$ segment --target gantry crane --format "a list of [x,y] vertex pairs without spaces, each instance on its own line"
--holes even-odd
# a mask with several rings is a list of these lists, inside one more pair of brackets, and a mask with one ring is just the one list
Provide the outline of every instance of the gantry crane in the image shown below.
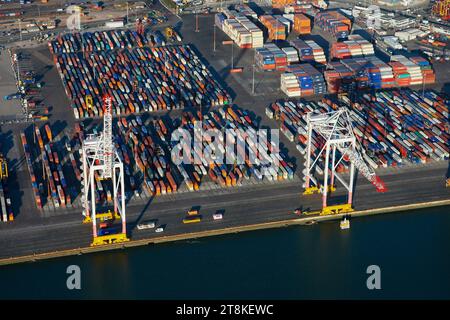
[[[355,168],[375,186],[378,192],[383,192],[387,191],[385,184],[365,162],[361,153],[354,134],[349,112],[346,108],[342,108],[335,111],[318,115],[307,114],[307,122],[308,130],[305,173],[304,194],[322,193],[322,209],[321,214],[343,213],[353,211],[352,204],[353,188]],[[329,191],[334,191],[334,183],[335,177],[348,191],[348,199],[347,204],[327,206],[327,196]],[[326,142],[312,160],[312,138],[313,132],[322,137]],[[350,163],[348,182],[336,172],[336,168],[344,159]],[[325,152],[323,172],[324,176],[323,183],[321,186],[314,176],[315,168],[318,164],[319,159],[323,158]],[[337,150],[340,154],[340,158],[337,161]],[[328,182],[329,172],[331,176],[330,183]],[[330,154],[331,156],[331,169],[330,166]]]
[[[93,246],[98,245],[128,241],[126,229],[126,218],[124,172],[123,164],[113,144],[112,133],[112,98],[108,95],[103,96],[104,110],[103,119],[104,125],[102,134],[95,135],[91,134],[83,141],[82,152],[82,168],[83,172],[82,189],[83,196],[82,200],[84,209],[83,214],[85,223],[92,223],[93,231]],[[96,214],[96,206],[95,179],[96,175],[103,180],[112,180],[114,211],[110,212]],[[117,220],[121,220],[121,232],[117,232],[111,225]],[[97,228],[97,218],[101,221],[99,231]]]

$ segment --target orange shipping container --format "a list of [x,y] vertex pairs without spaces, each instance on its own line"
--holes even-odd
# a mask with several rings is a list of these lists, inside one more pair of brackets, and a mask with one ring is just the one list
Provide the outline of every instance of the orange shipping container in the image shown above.
[[300,34],[310,34],[311,32],[311,22],[309,18],[303,14],[295,14],[294,17],[294,31],[295,31]]
[[297,1],[295,0],[272,0],[272,7],[275,8],[284,8],[286,6],[291,5],[295,5]]

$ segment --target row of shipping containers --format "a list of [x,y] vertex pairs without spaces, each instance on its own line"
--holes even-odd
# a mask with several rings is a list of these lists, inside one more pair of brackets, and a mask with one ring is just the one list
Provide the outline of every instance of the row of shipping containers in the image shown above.
[[428,60],[418,56],[409,58],[399,55],[391,56],[391,61],[389,64],[392,68],[398,86],[405,86],[421,84],[432,84],[436,82],[436,77],[431,65]]
[[24,150],[25,158],[27,165],[28,170],[30,177],[32,188],[33,195],[35,200],[35,203],[38,209],[42,209],[43,207],[43,203],[39,187],[40,189],[39,183],[36,177],[33,165],[32,150],[28,143],[25,133],[21,132],[21,140],[22,146]]
[[340,42],[335,42],[331,45],[330,50],[330,59],[343,59],[359,57],[372,56],[375,54],[373,44],[366,40],[358,34],[348,35],[348,40]]
[[280,78],[281,80],[280,89],[289,97],[301,97],[325,94],[327,91],[326,84],[322,73],[309,64],[301,64],[299,65],[292,65],[288,67],[286,72],[282,74]]
[[61,34],[54,40],[48,43],[50,50],[53,54],[74,53],[83,51],[89,53],[103,51],[108,51],[118,49],[131,49],[135,47],[142,47],[147,44],[146,39],[136,32],[127,30],[112,30],[108,31],[101,31],[91,32],[75,33]]
[[306,62],[322,64],[326,64],[326,58],[323,50],[317,43],[312,40],[308,40],[304,41],[299,39],[289,41],[290,46],[279,48],[275,43],[266,43],[263,48],[256,49],[255,57],[258,68],[267,71],[274,71],[272,70],[284,71],[288,65],[295,64],[299,62]]
[[245,16],[241,15],[237,15],[233,18],[225,18],[224,13],[217,13],[216,16],[216,25],[223,31],[241,48],[258,48],[263,46],[264,42],[263,32],[252,22]]
[[263,48],[256,49],[255,58],[257,67],[262,70],[265,71],[275,70],[280,71],[285,71],[288,64],[288,58],[286,53],[273,43],[266,43]]
[[303,62],[315,62],[321,64],[326,64],[327,60],[323,48],[316,43],[316,42],[312,40],[308,40],[294,39],[289,42],[290,45],[297,50],[299,56],[299,60]]
[[385,63],[373,56],[365,58],[344,59],[338,62],[330,62],[327,66],[328,70],[324,71],[324,75],[328,86],[328,92],[335,93],[348,91],[351,85],[356,89],[361,89],[372,88],[377,89],[399,87],[404,87],[422,84],[431,84],[435,82],[435,74],[430,64],[425,59],[418,57],[407,58],[403,56],[393,56],[391,62]]
[[267,15],[260,15],[259,18],[260,23],[264,26],[266,35],[266,37],[269,41],[286,40],[288,34],[290,30],[291,22],[287,19],[281,16]]
[[314,25],[319,27],[323,30],[333,35],[337,39],[346,39],[351,32],[352,24],[351,20],[338,11],[323,11],[316,14],[314,18]]
[[303,14],[294,14],[294,19],[293,30],[299,34],[302,35],[307,35],[311,33],[311,19],[305,15]]
[[[175,45],[155,47],[140,47],[115,50],[109,50],[87,54],[77,52],[54,54],[54,61],[60,74],[67,95],[71,101],[76,119],[102,116],[102,105],[101,96],[108,93],[113,99],[113,112],[117,115],[152,111],[178,109],[186,107],[227,105],[230,101],[230,96],[220,85],[210,71],[189,45]],[[92,105],[86,101],[86,96],[91,96],[93,100]],[[67,41],[77,48],[77,42],[70,41],[70,36]],[[52,41],[49,45],[53,47],[56,41]]]
[[[27,141],[25,134],[22,132],[22,143],[24,148],[36,203],[38,208],[42,208],[43,204],[42,199],[46,197],[52,203],[55,208],[71,206],[71,196],[69,190],[69,185],[64,173],[62,159],[64,158],[53,142],[51,127],[47,124],[40,129],[37,125],[32,133],[34,135],[33,142]],[[37,178],[35,173],[38,167],[39,177]]]
[[282,9],[287,6],[291,5],[295,5],[297,2],[297,0],[272,0],[272,7],[275,8]]
[[[326,99],[319,102],[299,101],[283,101],[271,104],[266,110],[267,116],[271,118],[278,116],[281,121],[281,130],[291,141],[295,141],[297,149],[304,155],[306,154],[307,132],[306,114],[310,112],[326,113],[337,109],[340,105],[349,108],[355,136],[365,151],[363,155],[367,163],[375,169],[379,167],[400,166],[406,163],[426,163],[431,161],[448,160],[449,156],[449,147],[447,143],[449,135],[446,129],[446,124],[448,117],[448,106],[444,97],[432,91],[426,91],[423,97],[417,92],[408,89],[377,92],[375,96],[365,95],[359,97],[357,103],[350,106],[350,102],[346,97],[338,104]],[[312,154],[318,154],[325,142],[321,136],[313,133]],[[338,172],[346,171],[346,165],[337,167]],[[324,173],[319,164],[318,174]]]
[[234,10],[242,15],[249,17],[250,17],[253,19],[257,20],[257,16],[256,12],[252,9],[246,4],[237,4],[234,6]]

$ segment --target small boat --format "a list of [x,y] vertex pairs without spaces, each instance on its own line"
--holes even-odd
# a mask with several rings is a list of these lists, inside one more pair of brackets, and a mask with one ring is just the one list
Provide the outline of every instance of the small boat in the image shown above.
[[350,221],[346,218],[348,217],[344,217],[344,219],[340,221],[340,228],[341,230],[350,229]]

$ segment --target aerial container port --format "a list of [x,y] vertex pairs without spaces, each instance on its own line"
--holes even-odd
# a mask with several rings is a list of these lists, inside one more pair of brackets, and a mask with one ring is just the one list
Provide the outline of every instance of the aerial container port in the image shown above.
[[[173,237],[177,239],[198,235],[196,231],[214,234],[237,228],[248,231],[258,224],[288,225],[311,219],[321,221],[324,215],[343,212],[355,216],[384,211],[388,207],[424,206],[448,201],[445,172],[448,164],[448,96],[437,92],[448,79],[441,73],[447,62],[433,63],[408,50],[380,54],[377,42],[356,34],[362,22],[349,18],[349,10],[323,10],[319,1],[299,4],[292,0],[272,1],[274,11],[241,4],[217,12],[169,14],[160,25],[111,21],[102,30],[93,25],[83,32],[56,34],[36,50],[21,47],[10,51],[19,63],[10,66],[26,85],[24,94],[13,85],[2,96],[10,106],[26,97],[33,112],[45,104],[50,106],[25,123],[5,120],[4,129],[13,131],[15,148],[10,150],[7,143],[2,150],[10,160],[12,175],[2,174],[0,186],[0,221],[16,220],[20,223],[0,223],[3,240],[17,243],[17,252],[5,246],[0,251],[0,258],[69,249],[84,253],[87,246],[104,242],[87,237],[89,227],[82,223],[100,219],[93,237],[118,236],[110,228],[117,228],[120,215],[123,240],[154,242]],[[218,158],[205,159],[196,148],[182,150],[194,163],[176,164],[171,156],[178,146],[171,138],[181,128],[184,136],[199,140],[198,126],[201,122],[203,130],[280,128],[281,154],[259,154],[256,163],[234,161],[233,156],[223,165]],[[328,123],[337,115],[348,116],[352,134],[357,143],[356,151],[337,144],[336,156],[328,157],[329,162],[342,158],[335,168],[336,175],[355,182],[355,193],[349,184],[334,184],[331,169],[321,151],[334,137],[325,137],[317,127],[307,139],[308,126],[314,121]],[[114,180],[105,177],[105,169],[93,172],[94,189],[86,188],[86,171],[83,165],[86,146],[95,136],[95,149],[109,155],[114,154],[114,165],[122,166],[124,191],[114,191]],[[126,198],[127,222],[116,208],[116,200]],[[45,239],[46,229],[54,220],[54,237]],[[262,174],[263,162],[280,162],[278,167],[270,167]],[[17,183],[10,183],[19,172],[21,196],[16,194]],[[259,144],[236,150],[257,152]],[[211,141],[207,136],[200,146],[205,150]],[[316,165],[308,165],[308,157],[319,159]],[[219,219],[213,220],[213,212],[223,212]],[[188,213],[197,206],[201,207],[194,216]],[[347,189],[349,197],[345,201],[342,186]],[[271,151],[275,146],[268,142],[264,147]],[[28,221],[40,223],[30,228]],[[330,202],[323,199],[328,191]],[[54,68],[42,69],[53,64]]]
[[153,111],[179,109],[187,107],[214,106],[226,105],[230,103],[230,96],[213,77],[211,73],[189,45],[179,45],[144,47],[147,41],[138,34],[130,31],[112,31],[106,32],[87,33],[63,36],[52,42],[49,45],[68,96],[72,102],[75,118],[98,117],[102,116],[101,100],[97,96],[108,93],[113,98],[114,114],[119,115]]
[[[449,136],[446,127],[448,116],[448,108],[445,104],[445,98],[430,90],[424,91],[424,96],[409,89],[378,92],[374,95],[366,94],[360,97],[352,104],[346,95],[337,103],[327,99],[318,102],[294,101],[276,102],[266,108],[266,115],[270,118],[280,119],[281,131],[290,141],[296,142],[296,147],[301,154],[306,154],[307,128],[305,116],[307,112],[320,113],[326,113],[343,106],[351,110],[351,120],[353,124],[355,136],[364,150],[363,156],[368,164],[374,169],[401,166],[412,163],[416,164],[449,159],[449,148],[447,143]],[[324,141],[320,135],[313,135],[313,153],[318,152],[322,147]],[[345,161],[337,168],[338,172],[346,171]],[[318,168],[319,174],[323,174],[323,169]]]

